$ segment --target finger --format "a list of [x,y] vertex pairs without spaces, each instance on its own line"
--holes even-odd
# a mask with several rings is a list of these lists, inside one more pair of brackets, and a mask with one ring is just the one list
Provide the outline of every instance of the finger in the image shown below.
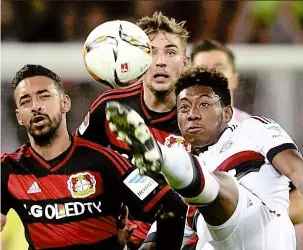
[[136,224],[131,224],[128,229],[129,233],[132,233],[134,230],[135,228],[136,230],[137,226]]

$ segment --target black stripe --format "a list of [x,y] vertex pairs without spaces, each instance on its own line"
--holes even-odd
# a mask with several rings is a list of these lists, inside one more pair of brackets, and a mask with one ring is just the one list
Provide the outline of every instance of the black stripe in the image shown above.
[[147,236],[145,240],[144,239],[144,243],[155,242],[156,242],[157,237],[157,233],[155,232],[153,232],[148,235]]
[[273,158],[279,153],[287,149],[293,149],[297,150],[297,148],[295,144],[291,143],[285,143],[281,145],[280,145],[269,150],[266,156],[270,163],[272,163]]
[[239,165],[235,167],[236,173],[235,177],[239,180],[240,179],[246,175],[252,172],[259,172],[260,169],[265,162],[264,160],[260,161],[250,161],[242,163]]
[[198,196],[202,191],[201,182],[201,177],[199,173],[199,169],[200,167],[202,172],[203,171],[197,159],[191,155],[189,154],[192,163],[193,169],[193,179],[190,184],[186,187],[181,189],[175,189],[182,197],[191,198]]
[[269,123],[271,123],[273,122],[269,119],[263,116],[260,117],[262,118]]
[[261,122],[265,124],[268,124],[268,122],[267,122],[260,117],[254,116],[250,117]]

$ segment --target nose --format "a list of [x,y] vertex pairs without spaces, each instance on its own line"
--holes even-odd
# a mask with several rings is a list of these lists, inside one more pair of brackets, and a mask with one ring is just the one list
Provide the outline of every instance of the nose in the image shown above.
[[188,117],[187,117],[189,121],[194,120],[199,120],[203,117],[202,116],[198,109],[194,107],[192,107],[188,113]]
[[36,113],[41,111],[42,110],[41,103],[35,98],[33,98],[32,103],[32,113]]
[[161,67],[165,67],[166,65],[165,55],[162,53],[157,53],[155,56],[156,66]]

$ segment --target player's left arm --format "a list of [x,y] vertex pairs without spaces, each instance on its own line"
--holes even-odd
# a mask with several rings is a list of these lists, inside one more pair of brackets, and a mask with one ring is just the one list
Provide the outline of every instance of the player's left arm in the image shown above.
[[293,183],[296,188],[303,194],[303,160],[302,156],[297,150],[293,149],[287,149],[278,153],[273,157],[272,162],[272,163],[277,170],[281,173],[288,177]]
[[242,125],[247,132],[251,134],[255,143],[259,149],[261,154],[282,174],[288,177],[293,183],[296,188],[303,194],[303,161],[302,156],[298,150],[298,148],[291,138],[287,133],[279,124],[268,118],[264,117],[258,117],[254,116],[244,121]]

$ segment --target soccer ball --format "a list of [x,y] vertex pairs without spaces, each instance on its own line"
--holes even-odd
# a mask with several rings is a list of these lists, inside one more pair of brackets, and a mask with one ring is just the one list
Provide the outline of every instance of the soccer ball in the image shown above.
[[107,85],[114,88],[126,87],[137,81],[147,70],[151,64],[152,58],[151,45],[148,37],[142,29],[131,22],[118,20],[103,23],[90,32],[86,40],[84,46],[83,55],[86,68],[89,73],[96,81]]

